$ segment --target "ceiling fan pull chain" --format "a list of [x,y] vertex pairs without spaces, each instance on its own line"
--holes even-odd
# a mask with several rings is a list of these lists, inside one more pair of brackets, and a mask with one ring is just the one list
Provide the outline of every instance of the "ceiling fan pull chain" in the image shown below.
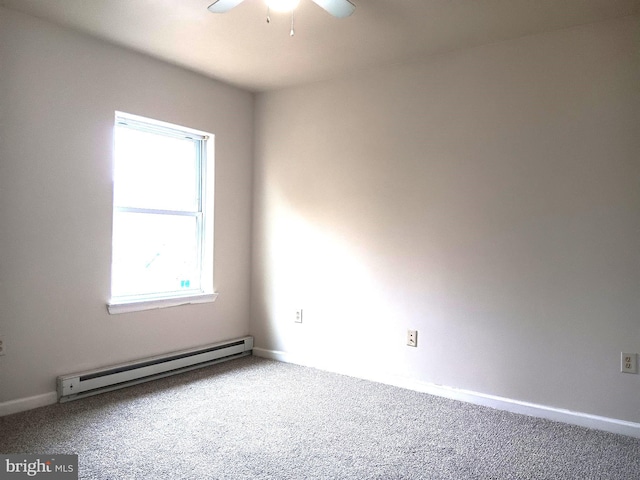
[[294,10],[292,10],[291,13],[291,25],[290,36],[293,37],[295,33],[294,28]]
[[271,6],[267,5],[267,11],[266,22],[269,23],[270,23],[270,7]]

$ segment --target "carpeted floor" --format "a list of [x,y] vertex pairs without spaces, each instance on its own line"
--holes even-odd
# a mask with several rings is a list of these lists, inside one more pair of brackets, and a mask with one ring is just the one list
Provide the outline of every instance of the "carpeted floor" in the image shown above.
[[78,401],[46,407],[0,418],[0,453],[79,454],[79,478],[86,479],[418,479],[627,479],[640,480],[640,440],[490,409],[304,367],[252,357],[237,360]]

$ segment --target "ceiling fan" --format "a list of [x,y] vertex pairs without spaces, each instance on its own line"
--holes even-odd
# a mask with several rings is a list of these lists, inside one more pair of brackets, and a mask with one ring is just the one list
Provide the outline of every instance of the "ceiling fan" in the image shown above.
[[[355,6],[350,0],[311,0],[316,4],[333,16],[339,18],[349,17],[355,10]],[[215,0],[207,9],[213,13],[224,13],[232,9],[245,0]],[[273,10],[288,11],[293,12],[300,0],[266,0],[267,6]]]

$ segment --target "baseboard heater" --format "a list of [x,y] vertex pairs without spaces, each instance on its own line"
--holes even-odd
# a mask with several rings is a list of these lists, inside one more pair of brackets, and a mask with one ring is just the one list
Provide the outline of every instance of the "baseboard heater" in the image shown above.
[[253,347],[253,337],[248,336],[239,339],[205,346],[197,348],[144,359],[134,362],[112,366],[100,369],[57,377],[57,389],[59,402],[66,402],[168,376],[203,367],[244,356],[251,355]]

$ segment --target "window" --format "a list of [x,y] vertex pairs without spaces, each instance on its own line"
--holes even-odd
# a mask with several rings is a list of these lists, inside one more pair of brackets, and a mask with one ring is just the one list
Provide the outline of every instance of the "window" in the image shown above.
[[213,138],[209,134],[116,111],[114,131],[114,184],[111,298],[108,307],[110,314],[215,300],[213,285]]

